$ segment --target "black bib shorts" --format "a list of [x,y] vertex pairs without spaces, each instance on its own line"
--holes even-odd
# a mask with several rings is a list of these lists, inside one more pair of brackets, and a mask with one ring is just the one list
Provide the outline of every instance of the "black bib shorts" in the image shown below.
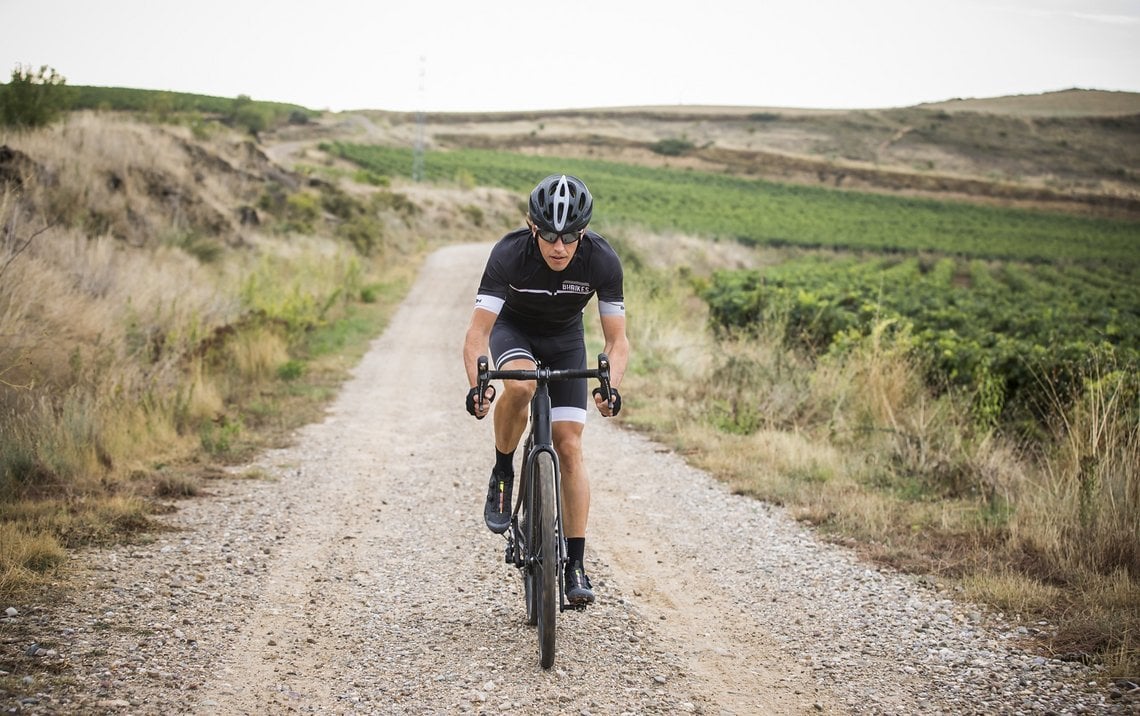
[[[537,336],[529,335],[512,322],[500,315],[492,329],[489,342],[495,367],[500,370],[507,362],[518,359],[525,359],[553,369],[583,369],[587,368],[584,330],[581,323],[549,336]],[[549,382],[553,422],[568,421],[584,423],[586,419],[588,400],[588,385],[585,379]]]

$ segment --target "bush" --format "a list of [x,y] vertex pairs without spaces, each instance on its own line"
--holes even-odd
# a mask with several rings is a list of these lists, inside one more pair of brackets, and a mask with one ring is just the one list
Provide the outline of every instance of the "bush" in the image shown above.
[[234,126],[244,129],[255,137],[270,126],[272,117],[270,112],[266,107],[258,105],[248,95],[239,95],[233,102],[230,118]]
[[288,195],[285,201],[285,211],[286,215],[285,230],[297,233],[314,233],[316,224],[321,215],[321,206],[319,197],[309,193],[300,192]]
[[0,95],[0,122],[7,126],[26,127],[37,127],[47,125],[58,119],[66,103],[66,79],[51,68],[45,65],[35,72],[31,68],[17,65],[11,75],[11,80]]
[[694,148],[694,144],[690,141],[685,139],[672,138],[661,140],[651,145],[650,149],[656,153],[666,156],[681,156],[688,153]]
[[346,240],[362,255],[367,256],[372,255],[378,247],[383,236],[383,226],[376,216],[371,214],[359,214],[338,226],[336,232],[337,236]]

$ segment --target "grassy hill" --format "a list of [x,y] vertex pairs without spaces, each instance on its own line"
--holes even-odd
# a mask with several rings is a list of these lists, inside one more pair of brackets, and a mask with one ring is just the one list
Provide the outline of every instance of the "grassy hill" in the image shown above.
[[[1067,210],[1140,216],[1140,94],[1072,90],[1044,95],[949,102],[915,107],[840,111],[773,108],[679,106],[481,114],[426,113],[423,128],[429,149],[485,148],[547,156],[588,157],[653,166],[689,168],[803,184],[925,195],[944,195],[1007,205],[1059,207]],[[369,141],[412,147],[418,130],[415,114],[367,111]]]

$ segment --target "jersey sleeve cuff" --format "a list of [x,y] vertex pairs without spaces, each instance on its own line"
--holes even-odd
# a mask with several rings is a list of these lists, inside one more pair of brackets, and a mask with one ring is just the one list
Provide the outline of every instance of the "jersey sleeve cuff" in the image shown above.
[[615,302],[599,301],[599,312],[602,317],[615,316],[624,316],[625,314],[624,302]]
[[497,315],[500,313],[505,303],[504,299],[484,294],[480,294],[476,296],[475,304],[475,308],[485,310]]

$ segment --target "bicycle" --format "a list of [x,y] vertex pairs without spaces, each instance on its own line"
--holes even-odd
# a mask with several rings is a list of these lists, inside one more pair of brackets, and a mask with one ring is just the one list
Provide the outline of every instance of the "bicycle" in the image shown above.
[[505,561],[522,571],[528,625],[537,627],[541,666],[547,670],[553,665],[555,654],[555,616],[566,609],[583,610],[585,605],[570,605],[565,598],[564,572],[567,562],[567,551],[562,519],[561,478],[558,459],[552,440],[551,408],[548,387],[549,382],[576,379],[598,379],[604,396],[610,396],[609,359],[605,353],[600,353],[596,369],[553,369],[539,364],[532,370],[490,370],[488,358],[480,355],[477,362],[478,395],[483,397],[491,380],[523,380],[536,382],[536,389],[531,401],[530,428],[524,447],[521,480],[508,531]]

